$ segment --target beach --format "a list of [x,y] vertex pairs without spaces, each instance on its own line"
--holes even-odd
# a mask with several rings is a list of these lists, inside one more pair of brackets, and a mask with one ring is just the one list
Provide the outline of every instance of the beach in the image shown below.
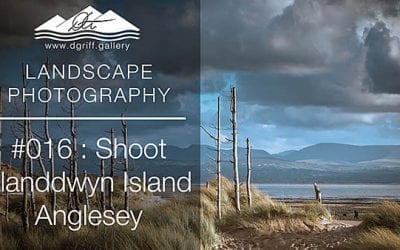
[[[329,199],[322,202],[326,206],[332,215],[332,220],[328,221],[322,218],[318,226],[312,225],[292,230],[291,232],[284,231],[262,232],[246,229],[239,229],[228,232],[223,232],[220,236],[221,243],[216,246],[215,249],[329,249],[336,248],[341,249],[345,243],[354,239],[361,230],[359,226],[367,214],[378,204],[385,201],[381,199]],[[310,199],[277,199],[273,201],[283,202],[289,207],[294,210],[300,210],[313,201]],[[359,212],[356,218],[354,211]],[[399,200],[390,200],[399,203]]]
[[[388,200],[384,199],[352,199],[328,199],[322,200],[322,204],[327,207],[332,216],[332,218],[336,220],[351,221],[361,221],[371,210],[375,205]],[[277,201],[283,202],[288,206],[295,210],[302,208],[306,204],[314,201],[310,199],[277,199]],[[400,202],[400,200],[390,199],[390,201]]]

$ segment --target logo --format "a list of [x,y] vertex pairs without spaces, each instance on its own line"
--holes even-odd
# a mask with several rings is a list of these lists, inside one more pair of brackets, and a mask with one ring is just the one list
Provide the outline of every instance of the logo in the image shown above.
[[59,41],[74,41],[84,39],[92,39],[102,41],[117,41],[127,39],[140,39],[140,29],[123,18],[111,10],[109,10],[103,14],[94,8],[89,6],[76,14],[70,18],[66,20],[58,14],[39,26],[35,30],[35,39],[49,39]]

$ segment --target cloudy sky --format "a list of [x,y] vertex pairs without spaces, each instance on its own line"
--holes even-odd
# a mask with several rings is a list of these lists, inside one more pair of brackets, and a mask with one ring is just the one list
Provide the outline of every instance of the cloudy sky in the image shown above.
[[[119,116],[122,112],[127,116],[188,116],[187,122],[129,122],[130,136],[132,141],[146,142],[158,142],[163,137],[169,145],[186,146],[199,143],[199,109],[200,41],[199,3],[195,0],[186,1],[140,0],[133,1],[77,0],[70,1],[44,0],[25,2],[17,2],[10,0],[5,0],[0,3],[1,14],[0,19],[0,72],[0,84],[7,93],[8,87],[21,87],[21,63],[28,63],[33,76],[48,57],[50,64],[58,65],[71,63],[81,65],[88,63],[96,65],[107,64],[112,66],[118,64],[153,64],[153,81],[143,81],[136,78],[132,80],[82,80],[74,81],[57,79],[50,82],[50,87],[75,87],[83,89],[87,87],[98,88],[102,87],[126,89],[130,87],[147,88],[158,87],[171,89],[167,103],[143,104],[136,102],[132,104],[83,104],[77,106],[76,116]],[[112,10],[141,29],[141,39],[136,41],[127,40],[131,43],[130,51],[110,51],[100,52],[92,50],[83,50],[78,52],[71,50],[45,50],[43,44],[50,41],[34,41],[33,36],[33,29],[57,14],[67,19],[90,5],[102,13]],[[97,137],[106,136],[111,127],[115,128],[117,136],[121,138],[120,121],[114,122],[78,122],[78,134],[80,141],[94,147]],[[52,133],[54,137],[68,136],[68,122],[52,122]],[[68,116],[68,104],[64,105],[51,105],[50,116]],[[22,111],[21,103],[11,104],[5,103],[5,115],[15,116]],[[14,135],[15,123],[8,122],[4,126],[6,139],[4,143],[10,143]],[[30,107],[32,116],[43,116],[44,106],[35,104]],[[44,80],[33,80],[28,82],[29,86],[37,88],[44,87]],[[41,133],[42,123],[37,122],[33,124],[35,130]]]
[[[353,1],[347,0],[336,0],[216,1],[202,1],[201,12],[202,102],[202,121],[204,125],[215,124],[216,114],[216,99],[219,94],[223,99],[224,127],[229,128],[229,87],[236,86],[238,90],[238,100],[239,138],[242,146],[247,136],[251,138],[255,148],[261,148],[273,153],[299,148],[320,142],[332,142],[362,145],[371,144],[400,144],[400,10],[400,3],[395,0],[382,1],[374,0]],[[203,133],[202,142],[213,144]],[[230,131],[225,129],[224,134],[230,137]]]
[[[53,62],[103,63],[152,62],[156,69],[153,84],[174,87],[174,97],[168,105],[156,106],[81,106],[78,115],[91,115],[96,114],[113,115],[124,112],[130,115],[144,115],[153,112],[185,114],[190,118],[184,127],[173,123],[163,124],[132,124],[133,137],[138,140],[150,141],[165,135],[170,136],[172,145],[185,146],[198,142],[198,119],[199,49],[201,46],[201,123],[205,126],[216,124],[216,100],[219,95],[223,98],[223,128],[229,128],[229,88],[236,85],[238,91],[239,144],[244,145],[245,138],[250,137],[255,148],[264,149],[271,153],[300,148],[320,142],[335,142],[361,145],[372,144],[400,144],[400,82],[400,7],[398,1],[368,0],[248,0],[202,0],[199,8],[198,1],[168,1],[158,0],[124,1],[112,2],[103,0],[69,1],[41,0],[33,2],[17,2],[10,0],[2,0],[0,4],[0,53],[2,57],[0,61],[0,86],[21,86],[20,63],[27,62],[36,65],[45,61],[46,56]],[[135,42],[129,53],[115,51],[100,53],[88,51],[77,53],[44,51],[42,44],[34,41],[32,35],[34,28],[57,13],[66,18],[90,5],[102,12],[111,9],[141,28],[141,40]],[[80,124],[80,133],[88,138],[97,137],[110,127],[120,124],[99,123],[95,128],[89,124]],[[116,87],[143,86],[140,82],[115,82],[109,83]],[[100,86],[97,82],[80,82],[78,86]],[[202,144],[213,144],[206,134],[202,133]],[[54,85],[69,86],[71,82],[53,82]],[[32,82],[30,86],[43,86],[42,82]],[[5,111],[15,112],[15,107],[8,106]],[[224,130],[223,135],[230,136],[230,130]],[[53,108],[53,114],[61,111]]]

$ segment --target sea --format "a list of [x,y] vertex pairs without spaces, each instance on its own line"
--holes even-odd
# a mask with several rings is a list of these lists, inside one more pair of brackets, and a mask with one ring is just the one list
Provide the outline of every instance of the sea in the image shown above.
[[[391,185],[369,184],[321,184],[319,185],[323,199],[365,199],[400,200],[400,185]],[[314,186],[311,184],[253,184],[257,189],[275,199],[314,199],[315,195],[314,190]]]

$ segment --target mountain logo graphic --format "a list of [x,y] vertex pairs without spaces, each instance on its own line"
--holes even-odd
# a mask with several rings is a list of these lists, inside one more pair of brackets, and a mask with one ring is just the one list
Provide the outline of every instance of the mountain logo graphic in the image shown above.
[[103,14],[90,6],[82,10],[73,16],[66,20],[58,14],[39,26],[35,30],[35,39],[49,39],[59,41],[74,41],[84,39],[92,39],[102,41],[117,41],[127,39],[140,39],[140,29],[123,18],[111,10],[109,10]]

